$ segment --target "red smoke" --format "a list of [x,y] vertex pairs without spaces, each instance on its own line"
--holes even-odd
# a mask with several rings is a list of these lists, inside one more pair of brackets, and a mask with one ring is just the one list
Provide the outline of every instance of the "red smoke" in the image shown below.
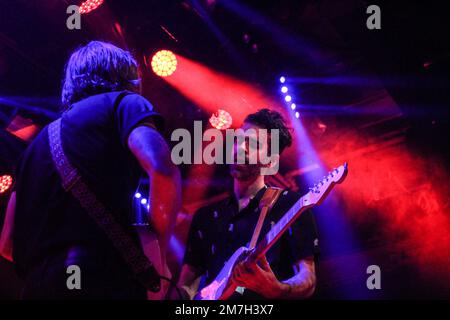
[[183,57],[177,54],[176,56],[178,61],[177,70],[170,76],[162,78],[178,90],[182,94],[199,106],[211,114],[219,109],[223,109],[231,114],[233,121],[233,126],[240,126],[241,121],[249,114],[261,108],[265,108],[273,106],[276,103],[257,87],[238,79],[214,70],[203,65]]
[[337,163],[348,161],[349,165],[349,174],[346,181],[336,191],[342,193],[346,208],[345,213],[356,225],[368,222],[376,222],[376,226],[380,226],[379,234],[385,242],[397,245],[407,257],[427,275],[450,278],[450,176],[443,165],[435,158],[420,156],[406,147],[402,138],[383,143],[371,144],[364,138],[355,134],[340,134],[338,139],[334,139],[334,148],[322,151],[320,155],[331,168]]

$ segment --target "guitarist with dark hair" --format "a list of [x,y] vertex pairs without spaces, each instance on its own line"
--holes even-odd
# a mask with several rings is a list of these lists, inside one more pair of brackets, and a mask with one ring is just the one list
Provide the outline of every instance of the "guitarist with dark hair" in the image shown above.
[[[178,285],[182,290],[185,299],[193,299],[199,290],[213,281],[229,259],[238,248],[249,245],[260,216],[261,207],[260,202],[267,188],[260,170],[264,165],[260,163],[250,165],[248,161],[244,164],[234,164],[229,167],[234,181],[234,195],[229,198],[198,210],[194,216],[190,229],[186,251]],[[276,299],[299,299],[311,297],[315,289],[316,281],[314,256],[318,253],[318,242],[315,222],[311,211],[305,211],[297,221],[290,226],[277,243],[273,245],[267,254],[256,260],[246,260],[236,263],[230,276],[230,280],[236,288],[230,299],[253,299],[257,298]],[[282,117],[278,112],[262,109],[255,113],[247,116],[241,129],[245,130],[250,129],[279,129],[279,153],[292,144],[292,137]],[[272,208],[263,221],[259,239],[300,199],[300,194],[288,191],[282,191]],[[248,142],[235,143],[234,150],[235,157],[239,150],[244,150],[247,161],[255,150],[250,148]],[[270,136],[260,147],[269,149],[273,143]],[[217,299],[212,295],[209,299]]]

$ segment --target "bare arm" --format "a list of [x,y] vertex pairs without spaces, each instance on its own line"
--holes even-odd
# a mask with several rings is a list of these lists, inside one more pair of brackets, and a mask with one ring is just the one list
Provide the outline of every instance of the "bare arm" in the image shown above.
[[139,126],[134,129],[129,136],[128,141],[129,148],[149,177],[150,187],[149,201],[150,205],[149,220],[156,232],[158,238],[162,253],[166,252],[171,233],[175,224],[177,213],[181,204],[181,186],[179,170],[171,161],[170,152],[169,148],[161,135],[154,129],[148,126]]
[[0,238],[0,255],[9,261],[13,260],[12,256],[13,246],[13,236],[14,218],[16,203],[16,194],[17,193],[13,192],[10,197],[7,208],[4,222]]
[[197,293],[200,282],[202,276],[198,269],[192,266],[187,264],[183,264],[178,283],[180,290],[184,295],[183,299],[187,299],[192,300]]

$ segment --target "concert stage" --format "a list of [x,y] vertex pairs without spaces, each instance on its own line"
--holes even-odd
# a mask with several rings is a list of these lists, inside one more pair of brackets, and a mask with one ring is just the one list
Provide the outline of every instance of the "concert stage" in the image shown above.
[[[106,42],[130,52],[138,64],[138,84],[141,95],[151,104],[141,107],[154,120],[144,126],[160,134],[161,141],[149,143],[149,148],[167,144],[171,165],[180,175],[179,188],[155,174],[137,156],[133,161],[148,173],[138,176],[125,203],[131,207],[130,221],[146,223],[147,212],[153,213],[152,199],[167,201],[161,207],[180,202],[170,226],[171,231],[165,253],[171,284],[165,299],[180,299],[182,266],[186,263],[186,251],[204,249],[210,259],[231,254],[221,249],[235,244],[232,232],[246,244],[250,243],[254,226],[249,233],[232,223],[222,230],[217,225],[232,206],[223,203],[237,195],[236,178],[232,173],[234,137],[226,138],[248,122],[248,116],[263,108],[275,111],[284,118],[293,141],[280,156],[266,159],[271,165],[280,159],[275,168],[265,175],[265,184],[298,194],[306,209],[311,209],[317,234],[311,235],[311,253],[298,255],[314,264],[315,291],[302,297],[320,300],[450,299],[450,49],[448,12],[442,2],[376,1],[281,0],[277,1],[237,0],[172,0],[168,1],[91,0],[1,1],[0,12],[0,226],[5,230],[8,201],[17,190],[17,210],[35,210],[31,221],[42,232],[34,234],[32,226],[20,227],[21,222],[27,221],[25,212],[11,229],[20,243],[11,248],[31,252],[42,244],[62,250],[57,242],[66,236],[82,246],[91,241],[91,227],[83,229],[81,220],[72,224],[86,232],[68,228],[62,236],[58,230],[59,217],[49,215],[41,221],[37,212],[64,203],[50,183],[34,187],[40,192],[33,197],[20,179],[31,183],[57,177],[55,173],[21,165],[32,154],[24,152],[47,130],[47,125],[59,118],[67,102],[61,94],[70,77],[74,88],[78,80],[92,72],[95,85],[80,96],[84,98],[111,91],[132,90],[117,81],[107,90],[94,91],[104,84],[104,74],[117,66],[113,62],[101,72],[82,65],[81,51],[76,69],[65,68],[73,52],[91,41]],[[108,144],[109,138],[117,142],[117,148],[107,152],[83,138],[64,140],[64,117],[62,129],[63,142],[75,159],[86,162],[78,168],[94,191],[96,183],[112,190],[100,188],[99,197],[113,207],[130,180],[127,174],[116,175],[110,168],[126,171],[129,158],[136,154],[128,138],[132,128],[125,124],[134,114],[122,111],[118,101],[114,109],[120,119],[104,115],[101,121],[116,121],[93,133],[115,132],[97,140]],[[20,299],[26,279],[10,260],[0,257],[0,299]],[[300,228],[299,242],[273,247],[281,255],[268,262],[282,265],[287,256],[294,259],[285,249],[307,246],[309,231]],[[197,290],[206,285],[217,263],[205,263],[205,272]],[[295,217],[291,224],[279,227],[280,238],[292,236]],[[152,195],[153,185],[168,183],[159,197]],[[295,285],[284,295],[265,295],[271,298],[294,298]],[[278,222],[274,219],[268,239],[275,241]],[[71,133],[84,126],[66,120]],[[32,203],[39,195],[46,196],[52,192],[51,200]],[[50,148],[46,145],[47,155],[46,166],[51,165]],[[89,167],[93,158],[106,164]],[[205,220],[191,222],[199,211]],[[285,273],[299,274],[296,265]],[[9,236],[5,231],[2,237],[6,244]],[[66,212],[67,226],[72,221]],[[84,137],[87,131],[73,137]]]

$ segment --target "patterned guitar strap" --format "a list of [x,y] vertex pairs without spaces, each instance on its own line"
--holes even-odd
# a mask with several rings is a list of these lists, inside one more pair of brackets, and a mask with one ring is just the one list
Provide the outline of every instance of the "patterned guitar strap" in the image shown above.
[[113,214],[107,209],[83,180],[78,171],[70,162],[64,153],[61,138],[61,118],[48,125],[48,131],[49,141],[52,158],[62,182],[62,186],[66,192],[70,192],[74,198],[78,200],[81,206],[104,232],[132,271],[139,282],[149,291],[156,292],[160,291],[160,278],[156,270],[153,265],[123,228],[117,221]]

